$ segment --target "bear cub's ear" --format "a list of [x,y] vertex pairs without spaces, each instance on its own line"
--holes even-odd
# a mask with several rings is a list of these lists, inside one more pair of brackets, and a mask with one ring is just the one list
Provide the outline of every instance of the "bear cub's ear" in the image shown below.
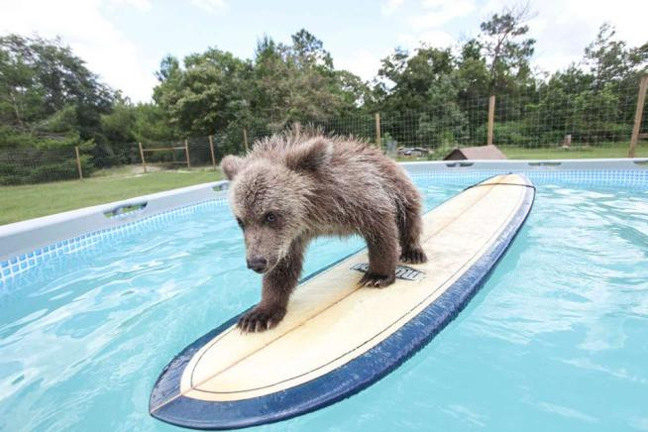
[[333,149],[332,144],[323,138],[316,138],[302,144],[292,147],[287,153],[285,157],[285,162],[288,168],[297,171],[315,171],[326,164],[331,160]]
[[242,167],[244,163],[244,159],[237,156],[229,155],[222,159],[220,166],[225,175],[227,179],[231,181],[238,173]]

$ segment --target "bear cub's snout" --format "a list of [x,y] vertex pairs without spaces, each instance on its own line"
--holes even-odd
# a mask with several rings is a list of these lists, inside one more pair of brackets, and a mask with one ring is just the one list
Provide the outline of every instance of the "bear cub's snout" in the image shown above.
[[267,264],[267,260],[265,258],[259,257],[255,257],[253,258],[247,259],[247,267],[252,270],[258,273],[264,273],[266,269]]

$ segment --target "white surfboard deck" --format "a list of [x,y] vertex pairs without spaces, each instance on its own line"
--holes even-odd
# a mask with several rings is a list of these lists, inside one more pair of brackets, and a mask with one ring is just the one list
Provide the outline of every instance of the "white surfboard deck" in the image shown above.
[[[374,361],[381,345],[395,344],[390,338],[406,338],[412,331],[412,324],[425,310],[429,313],[434,302],[451,288],[486,255],[507,246],[528,213],[534,196],[532,187],[525,177],[517,175],[504,175],[491,178],[475,187],[470,188],[425,215],[422,245],[428,257],[428,262],[401,270],[408,279],[397,279],[393,285],[383,289],[357,287],[363,272],[351,269],[369,261],[365,250],[351,256],[302,283],[291,296],[286,317],[275,329],[259,333],[242,333],[233,322],[213,335],[200,341],[202,345],[193,347],[189,356],[185,351],[181,369],[174,372],[176,382],[164,397],[151,398],[151,414],[171,423],[192,427],[228,428],[272,421],[309,411],[325,404],[314,391],[315,383],[325,387],[327,376],[335,374],[338,381],[343,370],[348,370],[349,378],[353,382],[353,363],[359,366],[358,359],[373,351]],[[294,408],[289,400],[284,407],[282,396],[294,394],[296,389],[304,396],[315,400],[309,405],[299,401],[303,408]],[[168,409],[180,399],[191,408],[187,413],[188,422],[183,422],[183,409]],[[240,410],[247,417],[236,424],[223,410]],[[382,374],[379,365],[374,381],[395,367],[387,361]],[[334,389],[322,398],[334,401],[346,395],[336,395]],[[249,416],[257,403],[267,415]],[[413,351],[421,348],[403,340],[403,349]],[[213,415],[225,418],[225,424],[209,417],[210,408]],[[358,390],[365,387],[369,378],[358,380]],[[484,270],[486,274],[498,259],[494,259]],[[194,415],[196,410],[200,412],[198,424]],[[457,304],[453,315],[464,305]],[[351,388],[343,378],[343,388]],[[425,342],[438,332],[439,328],[430,335]],[[165,418],[165,411],[174,411]]]

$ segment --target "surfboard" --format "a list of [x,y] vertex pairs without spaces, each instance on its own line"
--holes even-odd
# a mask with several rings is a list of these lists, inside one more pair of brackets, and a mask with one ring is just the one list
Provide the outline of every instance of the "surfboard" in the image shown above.
[[154,417],[174,425],[202,429],[228,429],[245,427],[278,421],[316,410],[357,393],[392,371],[429,342],[468,302],[485,280],[516,235],[530,211],[536,191],[525,176],[511,174],[495,176],[469,188],[424,215],[424,231],[422,242],[429,262],[419,265],[398,266],[396,283],[384,289],[358,288],[358,282],[367,267],[368,259],[366,249],[355,253],[303,280],[291,297],[286,317],[276,328],[265,332],[245,334],[236,329],[237,316],[202,337],[187,347],[165,367],[154,386],[150,399],[149,412]]

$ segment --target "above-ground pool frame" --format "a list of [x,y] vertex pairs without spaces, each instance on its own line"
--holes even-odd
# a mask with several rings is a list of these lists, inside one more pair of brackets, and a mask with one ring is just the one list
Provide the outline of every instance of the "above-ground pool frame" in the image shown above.
[[[206,207],[225,207],[228,182],[218,181],[149,195],[0,226],[0,286],[5,285],[55,256],[75,253],[96,244],[129,234],[145,226],[161,224],[186,216]],[[527,175],[535,184],[554,182],[561,184],[592,184],[619,187],[648,187],[648,159],[599,159],[595,160],[475,161],[409,162],[401,164],[413,178],[429,178],[444,182],[459,180],[467,184],[475,183],[493,175],[513,172]]]

